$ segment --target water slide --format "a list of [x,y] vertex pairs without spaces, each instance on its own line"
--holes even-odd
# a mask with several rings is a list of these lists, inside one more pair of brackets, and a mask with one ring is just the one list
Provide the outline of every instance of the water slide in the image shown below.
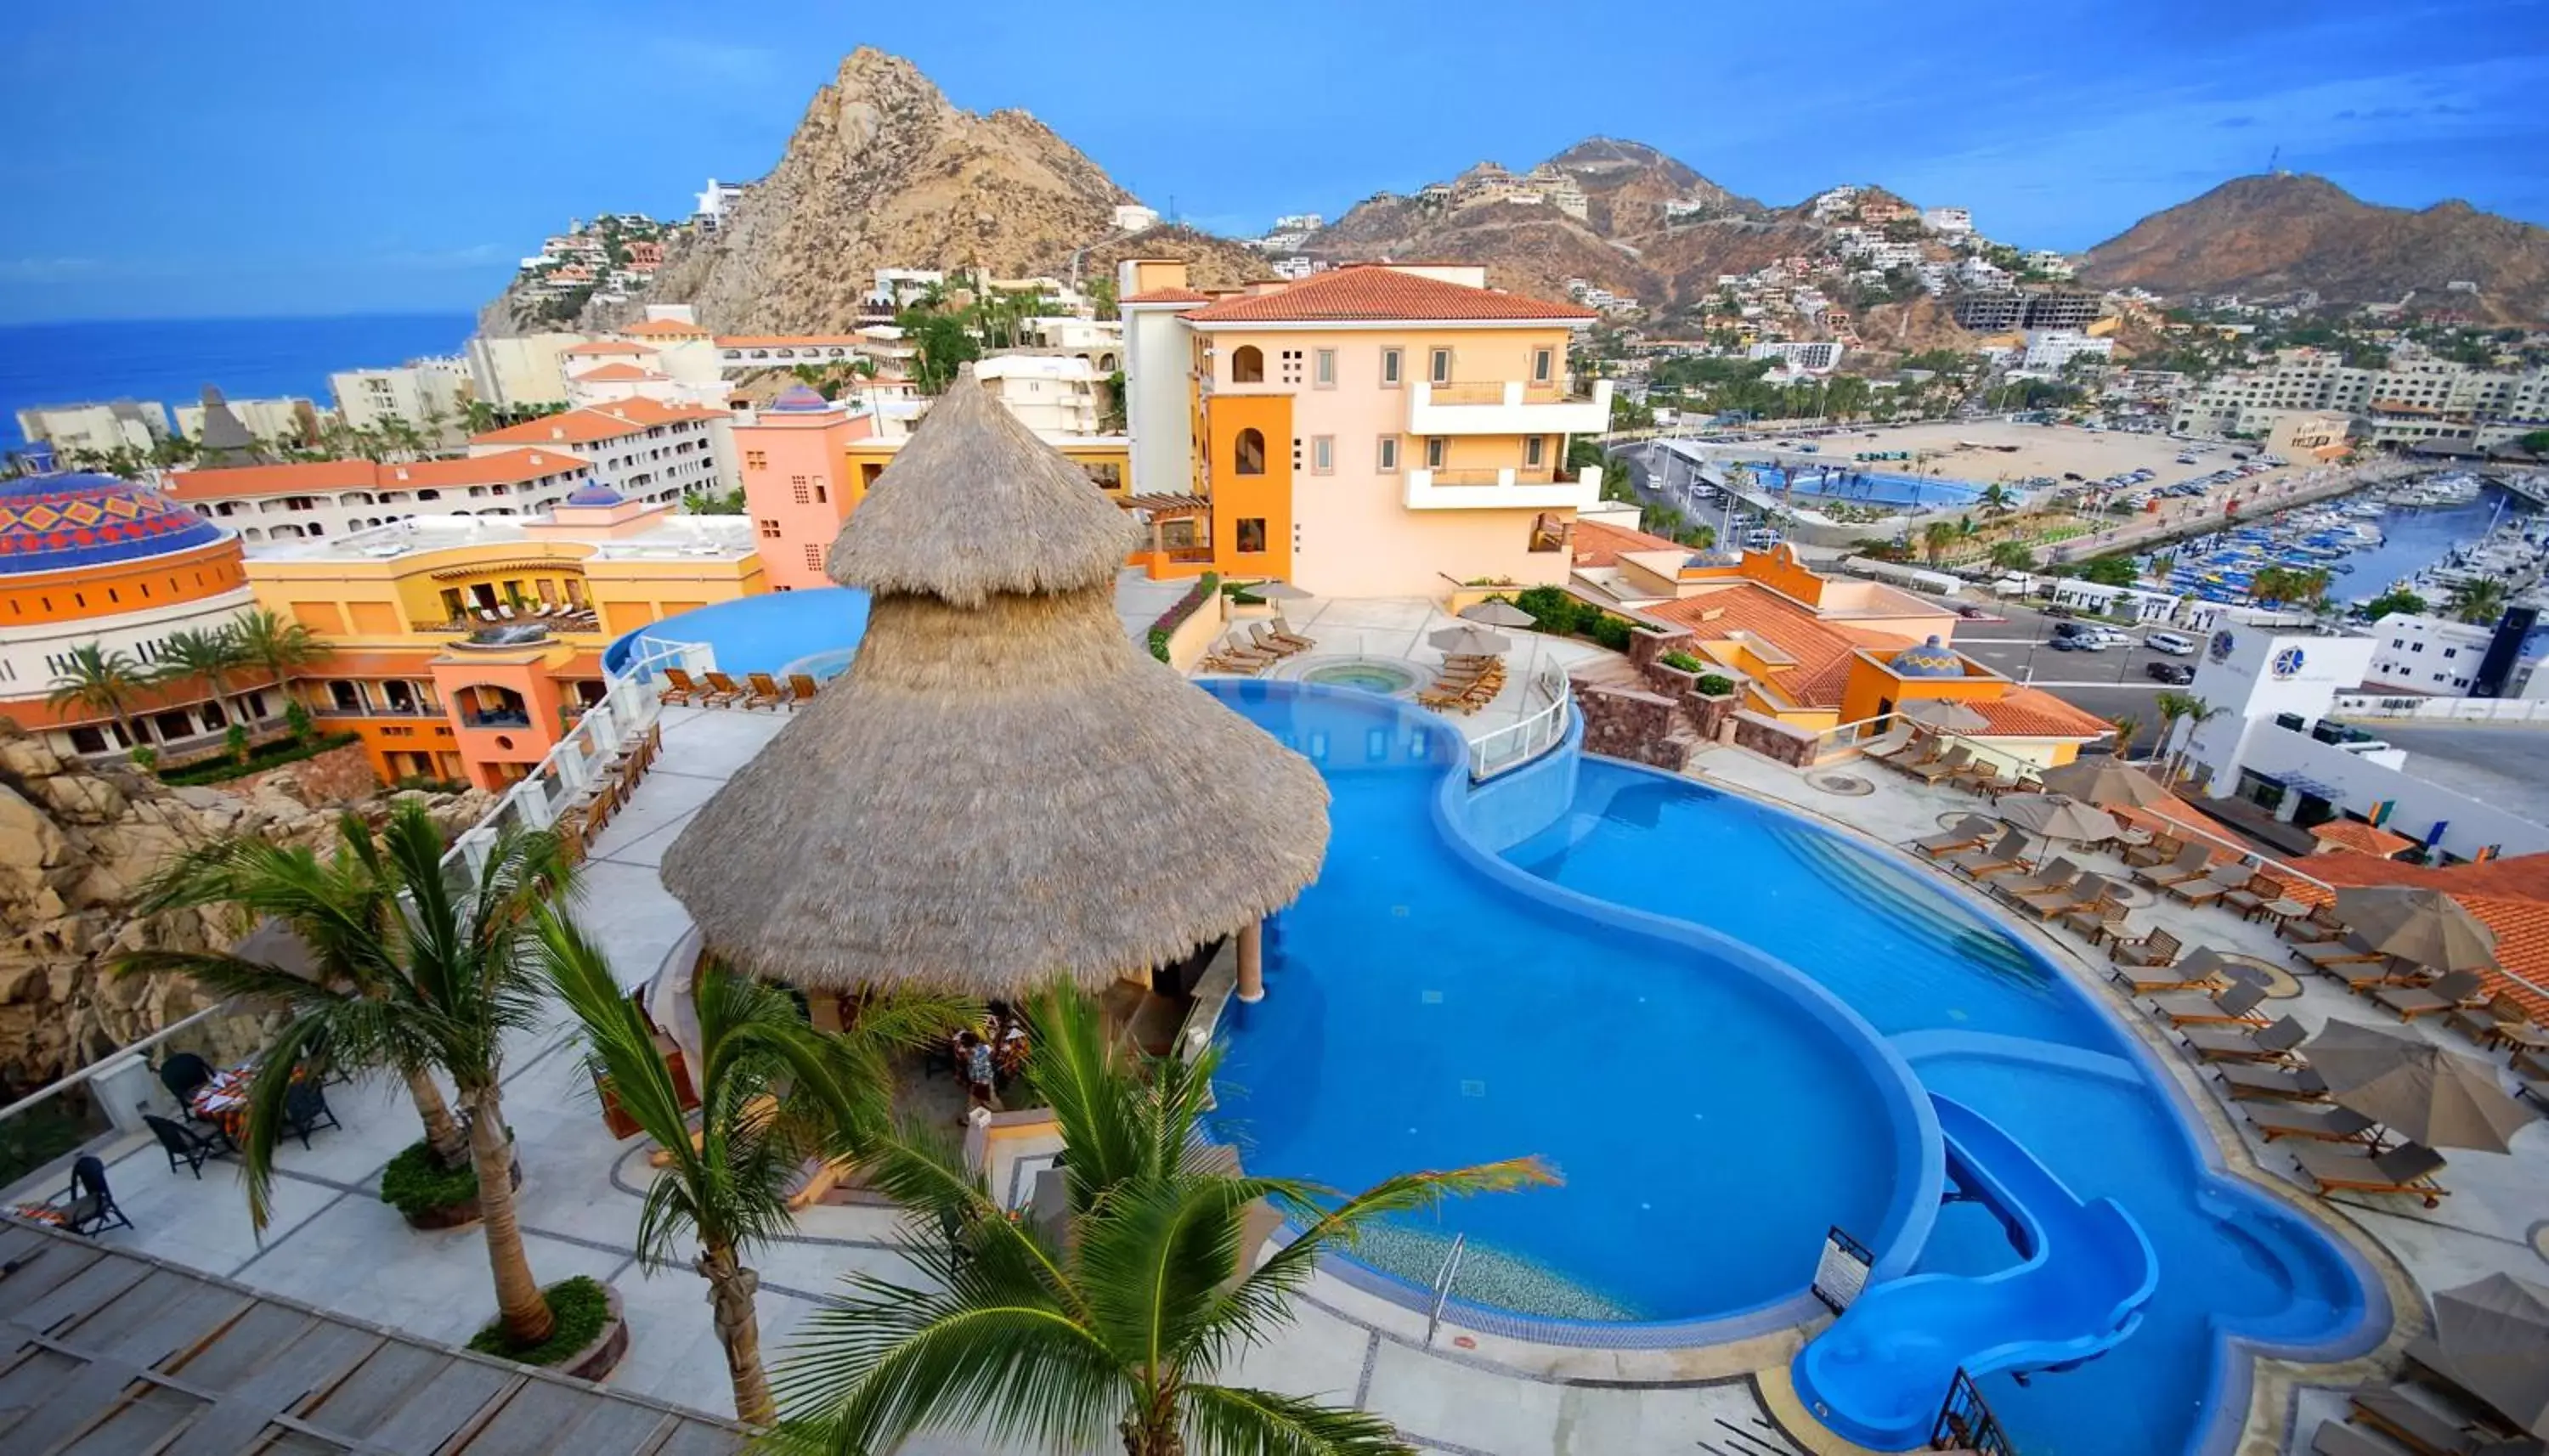
[[1999,1216],[2023,1261],[1983,1277],[1920,1273],[1866,1288],[1840,1319],[1800,1351],[1790,1370],[1799,1396],[1818,1419],[1850,1441],[1876,1450],[1901,1451],[1926,1444],[1954,1375],[2068,1368],[2104,1352],[2131,1334],[2157,1285],[2157,1257],[2139,1225],[2111,1199],[2086,1204],[1995,1124],[1951,1099],[1933,1093],[1953,1197],[1981,1202]]

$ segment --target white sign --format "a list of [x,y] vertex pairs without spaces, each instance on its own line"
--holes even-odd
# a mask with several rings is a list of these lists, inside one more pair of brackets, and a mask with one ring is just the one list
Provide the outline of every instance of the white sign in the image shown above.
[[1866,1250],[1838,1229],[1834,1229],[1829,1235],[1821,1253],[1811,1288],[1813,1294],[1838,1313],[1844,1311],[1854,1302],[1864,1288],[1869,1270],[1869,1256]]

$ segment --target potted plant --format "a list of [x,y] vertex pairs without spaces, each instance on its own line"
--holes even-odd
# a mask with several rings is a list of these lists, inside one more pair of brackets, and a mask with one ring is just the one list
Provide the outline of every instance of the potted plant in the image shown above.
[[[480,1221],[479,1182],[474,1166],[465,1160],[447,1168],[435,1159],[428,1141],[422,1139],[397,1153],[380,1175],[380,1200],[396,1209],[411,1227],[425,1231],[462,1228]],[[519,1158],[511,1163],[511,1185],[518,1190],[522,1179]],[[514,1136],[509,1127],[506,1139],[511,1143]]]

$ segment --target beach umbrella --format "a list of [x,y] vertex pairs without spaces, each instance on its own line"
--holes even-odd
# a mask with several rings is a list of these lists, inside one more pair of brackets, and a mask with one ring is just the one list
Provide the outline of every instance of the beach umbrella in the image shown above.
[[1473,605],[1458,613],[1463,619],[1493,628],[1518,628],[1535,626],[1537,619],[1508,601],[1488,600]]
[[2042,776],[2046,790],[2100,805],[2130,808],[2147,807],[2170,798],[2168,791],[2142,771],[2110,757],[2097,757],[2046,771]]
[[2501,1090],[2493,1067],[2424,1040],[2405,1027],[2394,1029],[2348,1022],[2332,1022],[2301,1049],[2310,1067],[2318,1073],[2336,1103],[2381,1124],[2402,1137],[2429,1146],[2452,1146],[2503,1152],[2511,1136],[2536,1117]]
[[1310,599],[1315,594],[1286,582],[1270,581],[1251,585],[1246,589],[1249,593],[1269,601],[1286,601]]
[[2338,918],[2379,951],[2412,963],[2442,971],[2491,967],[2496,964],[2496,933],[2445,892],[2410,885],[2338,889],[2334,907]]
[[2433,1295],[2434,1340],[2444,1364],[2439,1372],[2533,1435],[2549,1437],[2549,1289],[2502,1272]]
[[1513,645],[1512,640],[1502,634],[1474,625],[1460,625],[1439,630],[1429,635],[1428,643],[1448,656],[1498,656],[1510,651]]
[[1896,715],[1923,726],[1947,733],[1975,733],[1990,727],[1990,719],[1966,704],[1951,699],[1930,698],[1916,700],[1896,708]]
[[905,984],[975,997],[1019,995],[1059,978],[1095,992],[1247,928],[1291,902],[1318,873],[1329,836],[1328,790],[1314,766],[1128,639],[1114,611],[1115,579],[1141,528],[982,386],[967,365],[906,441],[829,549],[829,577],[870,593],[868,628],[853,664],[704,804],[662,858],[661,879],[698,924],[706,951],[746,973],[832,992]]
[[2113,816],[2093,805],[2062,794],[2036,793],[2005,797],[1998,806],[2001,819],[2046,838],[2090,842],[2114,838],[2120,828]]

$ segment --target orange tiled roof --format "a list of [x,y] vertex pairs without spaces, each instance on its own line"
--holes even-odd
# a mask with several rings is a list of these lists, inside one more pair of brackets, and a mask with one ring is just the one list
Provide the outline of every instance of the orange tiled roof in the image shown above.
[[1608,567],[1616,564],[1620,553],[1630,551],[1688,551],[1677,542],[1644,532],[1578,518],[1572,534],[1573,565],[1580,567]]
[[398,489],[413,486],[436,487],[477,484],[514,484],[555,474],[585,470],[589,463],[580,457],[554,449],[521,448],[483,456],[383,465],[378,470],[378,485],[383,489]]
[[658,351],[648,345],[622,340],[597,340],[571,346],[562,352],[567,356],[632,356],[650,354]]
[[[1735,583],[1707,592],[1641,609],[1649,616],[1690,627],[1701,640],[1719,640],[1738,630],[1759,638],[1795,661],[1794,668],[1778,675],[1769,684],[1802,707],[1839,707],[1852,651],[1861,644],[1823,624],[1811,610],[1751,583]],[[1908,639],[1896,639],[1898,645],[1909,645]]]
[[170,479],[169,494],[184,501],[291,495],[317,491],[371,490],[519,483],[549,475],[584,470],[588,462],[558,450],[518,449],[485,456],[394,463],[354,459],[181,472]]
[[641,397],[586,408],[527,421],[471,436],[472,444],[569,445],[584,444],[618,438],[656,425],[683,420],[722,417],[724,410],[703,407],[673,406]]
[[571,376],[575,381],[593,383],[642,381],[664,377],[656,372],[625,363],[612,363]]
[[2337,819],[2313,827],[2309,832],[2323,845],[2337,851],[2357,853],[2385,860],[2417,843],[2408,838],[2364,822],[2350,819]]
[[1182,317],[1199,323],[1376,320],[1571,320],[1598,318],[1594,310],[1484,289],[1471,288],[1379,265],[1358,264],[1319,273],[1275,291],[1227,299],[1189,312]]
[[629,325],[617,331],[625,334],[640,337],[687,338],[707,337],[710,331],[700,325],[671,319],[652,319]]
[[1195,290],[1180,287],[1170,287],[1145,291],[1119,300],[1119,304],[1130,304],[1137,305],[1171,303],[1199,304],[1211,302],[1212,296]]
[[840,335],[719,335],[712,340],[719,349],[744,348],[816,347],[855,347],[866,341],[856,334]]
[[1991,721],[1986,736],[2095,739],[2113,731],[2113,724],[2049,692],[2027,686],[2012,686],[1998,700],[1966,700],[1966,704]]

